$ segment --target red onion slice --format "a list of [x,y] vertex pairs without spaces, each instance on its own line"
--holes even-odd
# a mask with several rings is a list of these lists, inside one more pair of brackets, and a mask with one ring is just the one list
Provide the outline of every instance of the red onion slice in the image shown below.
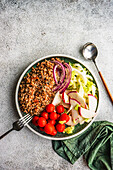
[[60,79],[59,84],[62,84],[65,78],[65,69],[62,63],[58,61],[51,61],[51,62],[61,66],[61,69],[62,71]]
[[[63,87],[62,87],[62,89],[60,89],[59,93],[60,92],[60,94],[63,93],[67,88],[69,86],[71,79],[72,70],[70,65],[68,63],[64,63],[65,66],[66,66],[67,69],[68,69],[68,77],[64,83],[64,84],[62,84]],[[61,88],[61,87],[60,87]]]
[[61,76],[61,72],[59,68],[57,66],[56,71],[57,72],[59,77]]
[[56,84],[58,84],[58,82],[56,76],[56,70],[58,66],[59,65],[55,65],[53,69],[53,77]]
[[52,90],[54,91],[58,90],[61,86],[61,84],[59,84]]

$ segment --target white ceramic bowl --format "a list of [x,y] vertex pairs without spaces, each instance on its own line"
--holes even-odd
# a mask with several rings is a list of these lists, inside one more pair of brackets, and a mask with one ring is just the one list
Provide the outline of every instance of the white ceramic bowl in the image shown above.
[[[17,84],[15,96],[16,107],[19,115],[21,118],[23,115],[23,114],[20,109],[19,104],[18,97],[19,87],[22,80],[25,75],[32,66],[34,66],[34,65],[42,60],[47,59],[53,57],[57,57],[61,58],[63,57],[65,58],[74,60],[80,63],[86,67],[90,72],[92,75],[95,81],[98,88],[98,96],[100,95],[99,92],[99,87],[97,83],[97,81],[94,77],[94,74],[90,71],[87,66],[86,66],[79,60],[74,57],[68,55],[60,54],[52,54],[54,55],[49,55],[36,60],[27,67],[20,77]],[[85,127],[83,129],[76,133],[71,135],[67,135],[62,137],[62,136],[55,137],[53,136],[42,134],[43,133],[36,130],[32,127],[30,126],[32,125],[27,125],[28,128],[33,132],[38,135],[47,139],[54,140],[64,140],[72,138],[79,135],[85,131],[90,125],[91,127],[91,125],[95,119],[95,116],[92,121]],[[99,107],[99,96],[98,99],[98,106],[96,111],[96,113]]]

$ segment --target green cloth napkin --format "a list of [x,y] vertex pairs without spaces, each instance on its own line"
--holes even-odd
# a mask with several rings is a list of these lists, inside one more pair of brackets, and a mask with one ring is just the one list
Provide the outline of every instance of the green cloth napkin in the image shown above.
[[74,164],[75,162],[80,156],[84,155],[86,161],[90,169],[95,170],[113,170],[113,123],[105,121],[98,121],[96,122],[95,122],[84,132],[80,135],[71,139],[67,140],[59,141],[52,141],[53,148],[56,153],[71,163]]

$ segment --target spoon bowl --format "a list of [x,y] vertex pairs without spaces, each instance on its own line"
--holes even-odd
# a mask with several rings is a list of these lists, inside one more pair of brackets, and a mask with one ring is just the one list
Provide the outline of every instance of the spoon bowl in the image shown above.
[[87,43],[83,46],[83,50],[82,51],[83,55],[85,58],[86,59],[91,60],[95,60],[98,54],[98,51],[96,46],[92,43],[89,42]]

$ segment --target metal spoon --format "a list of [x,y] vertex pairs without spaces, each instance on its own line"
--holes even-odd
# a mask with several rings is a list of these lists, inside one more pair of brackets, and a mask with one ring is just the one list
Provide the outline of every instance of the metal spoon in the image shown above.
[[82,53],[85,58],[89,60],[92,60],[94,63],[100,76],[103,83],[110,98],[113,104],[113,98],[111,94],[105,81],[101,73],[98,68],[95,60],[98,54],[98,51],[96,47],[93,43],[87,42],[89,43],[87,43],[83,46]]

